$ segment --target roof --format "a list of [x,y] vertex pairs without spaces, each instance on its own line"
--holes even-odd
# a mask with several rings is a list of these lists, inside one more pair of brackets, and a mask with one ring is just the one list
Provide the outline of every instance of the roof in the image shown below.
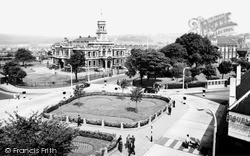
[[[236,88],[236,97],[237,101],[239,101],[241,97],[242,97],[247,94],[250,89],[250,70],[248,70],[245,74],[241,76],[241,81],[240,86],[239,84]],[[250,96],[245,96],[245,98],[240,101],[236,106],[232,108],[232,111],[235,112],[247,115],[250,115]]]
[[218,36],[217,39],[217,46],[237,46],[238,45],[237,42],[236,42],[232,39],[230,37],[224,36]]
[[96,37],[92,37],[88,36],[89,37],[80,37],[72,41],[75,42],[86,42],[95,41],[96,39]]

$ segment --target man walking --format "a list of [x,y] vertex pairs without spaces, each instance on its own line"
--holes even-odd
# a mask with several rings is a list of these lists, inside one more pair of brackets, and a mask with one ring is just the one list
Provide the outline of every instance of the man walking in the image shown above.
[[170,100],[171,102],[169,102],[168,111],[169,115],[171,115],[172,108],[172,100]]
[[81,126],[81,119],[80,115],[78,115],[77,124],[78,127]]
[[132,134],[131,141],[131,150],[132,150],[131,152],[134,156],[135,154],[135,138]]

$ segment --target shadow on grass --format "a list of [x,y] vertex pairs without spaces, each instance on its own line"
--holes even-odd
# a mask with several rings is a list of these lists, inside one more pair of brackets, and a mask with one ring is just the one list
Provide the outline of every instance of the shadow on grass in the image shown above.
[[125,109],[129,112],[133,112],[137,113],[138,111],[138,109],[133,107],[126,107]]

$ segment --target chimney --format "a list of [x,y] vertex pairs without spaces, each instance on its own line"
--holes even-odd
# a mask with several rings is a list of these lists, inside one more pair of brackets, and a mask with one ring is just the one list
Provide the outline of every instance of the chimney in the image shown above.
[[236,85],[237,87],[241,82],[241,65],[239,65],[237,66],[236,75],[236,82],[237,80]]
[[236,79],[231,77],[230,80],[230,85],[229,100],[229,108],[236,100]]

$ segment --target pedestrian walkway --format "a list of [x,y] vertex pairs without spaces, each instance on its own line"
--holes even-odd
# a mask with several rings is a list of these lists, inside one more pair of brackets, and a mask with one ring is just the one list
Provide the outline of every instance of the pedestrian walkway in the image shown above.
[[182,145],[183,141],[178,140],[170,138],[163,137],[161,138],[157,141],[157,144],[167,147],[171,148],[185,152],[186,152],[199,155],[201,154],[199,150],[198,152],[198,149],[195,149],[191,147],[187,148],[184,148]]

